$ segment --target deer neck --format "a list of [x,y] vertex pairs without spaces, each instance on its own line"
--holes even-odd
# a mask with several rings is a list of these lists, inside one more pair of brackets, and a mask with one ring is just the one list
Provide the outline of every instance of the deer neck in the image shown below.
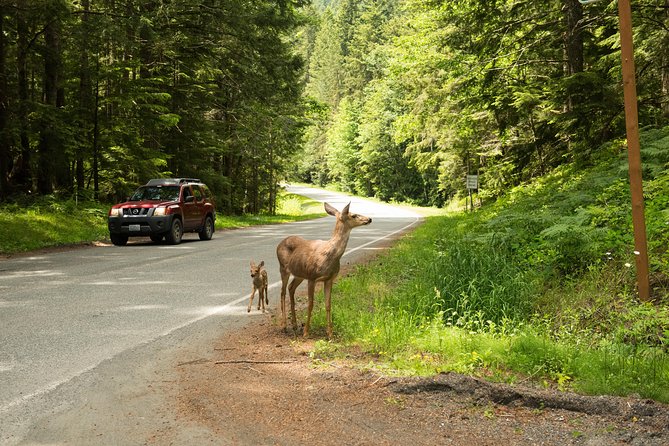
[[337,258],[341,258],[346,248],[350,235],[351,229],[338,221],[337,222],[331,238],[328,242],[328,250],[333,256]]

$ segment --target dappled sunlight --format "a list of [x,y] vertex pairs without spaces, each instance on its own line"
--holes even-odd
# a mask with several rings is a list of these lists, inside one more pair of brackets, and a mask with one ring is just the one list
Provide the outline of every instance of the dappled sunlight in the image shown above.
[[121,312],[134,311],[159,310],[167,309],[171,308],[167,305],[161,305],[154,304],[150,305],[140,305],[124,306],[118,307],[115,311]]
[[192,316],[205,317],[218,315],[235,316],[247,315],[247,307],[244,305],[229,305],[213,306],[205,306],[192,308],[188,309],[180,310],[179,313],[190,315]]
[[87,282],[83,282],[79,285],[109,286],[133,286],[156,285],[166,285],[171,283],[167,281],[135,281],[137,280],[122,282],[116,280],[114,281],[103,281]]
[[61,271],[47,270],[37,270],[35,271],[18,271],[10,272],[5,275],[0,275],[0,280],[5,279],[25,278],[36,277],[46,277],[61,276],[65,274]]

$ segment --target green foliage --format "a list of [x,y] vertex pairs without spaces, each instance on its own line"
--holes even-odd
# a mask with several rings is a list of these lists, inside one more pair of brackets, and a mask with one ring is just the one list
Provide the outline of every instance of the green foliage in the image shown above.
[[[315,173],[323,171],[322,160],[336,155],[339,165],[355,166],[356,183],[341,186],[360,194],[440,206],[456,195],[465,195],[464,175],[475,170],[480,176],[480,197],[489,200],[500,196],[513,187],[552,171],[556,167],[576,160],[581,168],[595,163],[606,142],[625,137],[625,128],[622,99],[618,25],[614,7],[607,1],[584,6],[576,2],[503,1],[485,2],[469,0],[448,3],[419,0],[352,1],[324,3],[313,12],[322,20],[310,24],[313,50],[307,54],[309,67],[307,90],[311,98],[328,105],[329,116],[312,124],[306,138],[309,161],[301,166],[301,178],[316,178]],[[644,2],[644,13],[634,13],[638,71],[638,88],[641,126],[666,126],[669,108],[662,92],[667,90],[666,63],[669,38],[663,20],[648,17],[666,17],[665,5],[659,0]],[[356,145],[340,137],[342,123],[359,132]],[[319,184],[340,182],[339,172],[318,177]],[[400,174],[407,188],[386,180]]]
[[[0,205],[0,255],[6,255],[50,247],[108,241],[107,214],[110,207],[91,200],[85,201],[54,196],[48,196],[30,200],[25,197],[22,201]],[[322,203],[291,194],[281,193],[278,199],[279,204],[275,215],[261,214],[249,214],[242,216],[227,216],[217,213],[216,230],[247,227],[256,225],[284,223],[320,217],[324,215]]]
[[149,178],[166,175],[200,177],[211,185],[223,214],[275,212],[278,183],[287,176],[303,132],[300,76],[303,66],[291,40],[300,21],[304,0],[268,0],[248,2],[238,0],[134,2],[111,2],[104,0],[38,1],[15,8],[0,6],[4,24],[2,55],[3,103],[10,104],[0,120],[0,155],[0,201],[29,191],[40,194],[92,191],[101,200],[118,200]]
[[[380,259],[336,283],[333,317],[340,344],[331,347],[339,356],[351,345],[368,352],[374,359],[370,367],[393,374],[427,374],[449,371],[478,374],[502,381],[531,380],[563,390],[572,389],[588,393],[634,394],[669,402],[669,313],[666,271],[667,196],[666,157],[665,130],[645,132],[642,138],[647,165],[659,165],[646,175],[646,206],[654,303],[640,303],[636,296],[629,194],[623,155],[603,146],[596,166],[585,170],[575,163],[555,170],[552,174],[515,188],[497,202],[473,213],[432,217]],[[325,325],[323,311],[315,316],[315,330]]]
[[73,200],[63,201],[50,197],[45,197],[27,206],[16,204],[5,204],[0,209],[0,254],[9,254],[53,246],[80,243],[84,241],[102,240],[108,236],[106,222],[107,208],[99,204],[91,202],[77,202]]

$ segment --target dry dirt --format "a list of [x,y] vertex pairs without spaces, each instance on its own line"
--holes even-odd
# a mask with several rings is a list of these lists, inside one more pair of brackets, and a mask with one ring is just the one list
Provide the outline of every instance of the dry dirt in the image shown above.
[[[669,445],[669,407],[654,402],[632,398],[590,397],[541,389],[493,384],[478,379],[455,374],[445,374],[427,378],[393,378],[366,371],[347,363],[314,361],[309,355],[315,341],[293,338],[280,332],[268,316],[261,322],[222,337],[211,349],[211,356],[176,364],[178,376],[172,403],[181,422],[195,423],[213,434],[221,444],[278,445],[439,445],[443,444],[476,445],[582,444],[591,445]],[[151,438],[150,444],[170,444],[175,437],[173,429],[167,429]]]
[[[594,397],[529,386],[510,386],[452,373],[425,378],[398,378],[381,375],[364,367],[368,359],[324,362],[311,357],[315,342],[325,334],[316,332],[309,340],[282,332],[276,325],[277,309],[273,308],[256,323],[229,332],[217,339],[206,357],[186,358],[175,364],[177,381],[171,396],[178,421],[199,426],[215,438],[214,444],[227,445],[453,445],[669,445],[669,406],[638,398]],[[179,435],[168,427],[150,439],[149,444],[170,444]],[[305,298],[303,294],[297,301],[304,308]],[[351,266],[345,265],[341,275],[350,271]],[[332,308],[336,312],[336,297]]]
[[121,444],[174,445],[417,445],[669,445],[669,406],[638,398],[592,397],[523,385],[507,386],[456,374],[444,374],[426,378],[393,378],[367,370],[354,360],[325,362],[313,359],[309,354],[322,333],[316,332],[311,339],[296,338],[277,329],[275,305],[264,316],[256,312],[219,336],[211,336],[212,326],[195,332],[180,340],[177,353],[161,355],[157,364],[143,349],[126,353],[126,361],[111,361],[94,374],[82,377],[81,388],[90,380],[92,390],[84,395],[84,402],[50,416],[31,431],[22,444],[116,445]]

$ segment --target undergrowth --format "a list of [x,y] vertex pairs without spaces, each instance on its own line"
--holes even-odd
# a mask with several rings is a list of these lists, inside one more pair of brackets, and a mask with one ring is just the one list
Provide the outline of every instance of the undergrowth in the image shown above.
[[[31,200],[24,196],[20,201],[0,204],[0,254],[4,255],[50,247],[109,240],[107,225],[107,213],[110,205],[92,201],[79,201],[49,196]],[[312,218],[325,215],[321,203],[297,195],[284,193],[279,196],[277,215],[254,215],[232,216],[217,215],[216,230],[247,227],[256,225],[281,223]]]
[[[377,261],[361,267],[335,285],[333,318],[338,342],[318,342],[314,354],[324,356],[346,355],[352,346],[371,355],[370,367],[394,374],[428,374],[451,371],[475,374],[506,382],[531,381],[546,386],[597,394],[636,395],[669,403],[669,281],[667,275],[669,268],[669,128],[644,133],[642,138],[651,283],[654,302],[639,302],[635,293],[634,252],[625,156],[620,154],[620,142],[603,148],[593,167],[565,166],[534,182],[516,188],[502,198],[473,213],[427,218],[424,224]],[[319,305],[313,326],[317,330],[324,326],[324,313]]]

